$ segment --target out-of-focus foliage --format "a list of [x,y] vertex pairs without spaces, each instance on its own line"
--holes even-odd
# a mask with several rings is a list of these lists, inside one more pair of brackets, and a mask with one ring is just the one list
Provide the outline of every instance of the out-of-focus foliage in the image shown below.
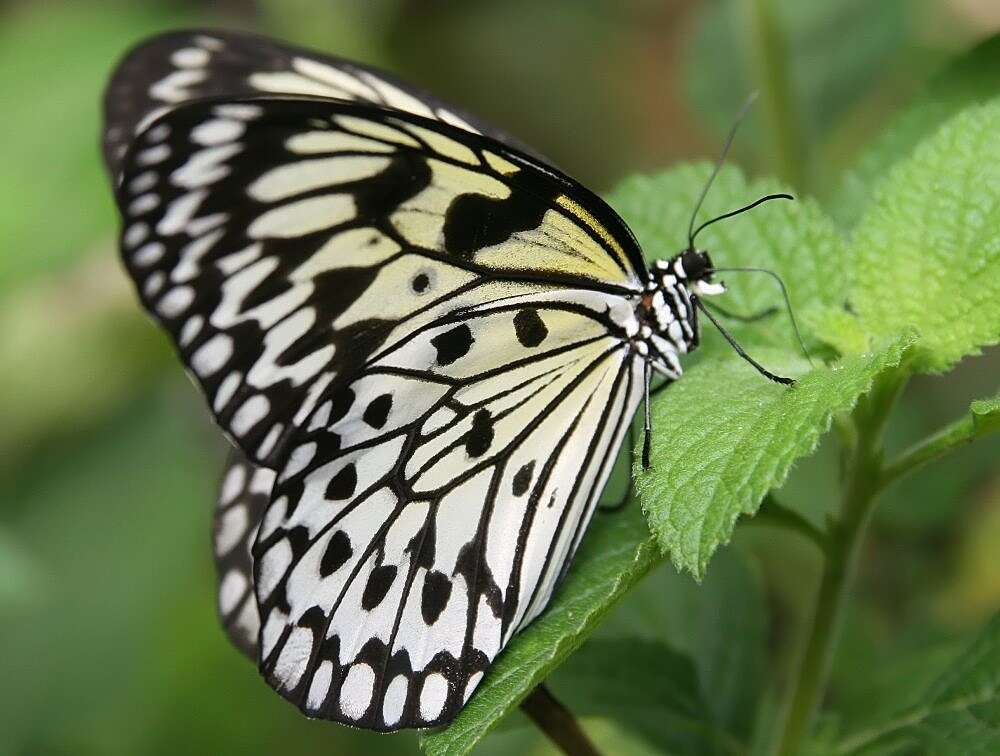
[[904,111],[893,119],[892,126],[879,138],[865,148],[855,166],[847,172],[834,204],[834,211],[845,224],[850,224],[861,214],[878,184],[890,166],[910,153],[915,144],[965,107],[992,99],[1000,88],[1000,39],[993,37],[960,56],[931,78],[926,87]]
[[[676,750],[679,741],[743,748],[749,746],[754,727],[754,709],[761,698],[765,682],[767,616],[760,575],[742,549],[728,549],[712,560],[702,584],[686,580],[669,567],[658,568],[601,627],[595,640],[552,677],[552,689],[576,711],[614,718],[641,735],[651,746]],[[613,675],[609,668],[616,658],[633,658],[632,669],[644,676],[640,685],[628,685],[630,676]],[[665,655],[662,668],[647,658],[654,650]],[[662,727],[664,715],[673,727]],[[664,684],[670,679],[678,681],[673,687]]]
[[[724,0],[709,4],[690,39],[691,50],[684,71],[685,83],[693,102],[706,113],[721,134],[733,119],[734,105],[760,84],[761,77],[769,75],[767,69],[782,62],[768,59],[766,34],[758,17],[771,18],[783,34],[785,59],[796,64],[783,66],[793,107],[780,117],[790,123],[777,122],[778,113],[769,113],[754,130],[752,137],[765,160],[774,161],[782,147],[774,142],[780,131],[790,129],[798,134],[794,141],[797,161],[809,159],[804,146],[822,144],[845,116],[870,94],[873,83],[892,82],[895,68],[905,62],[911,76],[931,69],[937,56],[916,56],[906,49],[912,41],[910,26],[915,22],[914,4],[906,0],[815,2],[792,0]],[[800,174],[804,179],[815,166],[803,165]]]
[[954,660],[943,674],[930,685],[913,706],[899,712],[882,726],[861,732],[841,745],[841,753],[884,754],[906,752],[922,752],[956,756],[972,753],[993,753],[1000,750],[1000,614],[997,614],[968,648]]
[[[4,95],[0,199],[0,512],[0,752],[61,754],[214,753],[400,753],[418,748],[413,734],[385,737],[304,719],[269,690],[245,659],[229,647],[215,620],[208,527],[223,447],[161,336],[140,314],[115,260],[116,220],[97,148],[101,90],[107,74],[128,46],[155,31],[182,25],[232,26],[272,34],[386,67],[503,126],[600,191],[625,174],[658,172],[679,160],[712,158],[748,90],[761,88],[761,103],[737,140],[736,160],[758,175],[782,175],[832,207],[844,230],[866,211],[875,217],[895,207],[891,185],[877,188],[875,178],[961,109],[996,95],[995,40],[940,74],[919,94],[930,71],[1000,28],[991,4],[956,0],[870,1],[716,0],[466,3],[385,0],[369,3],[261,0],[79,3],[14,1],[0,8],[0,90]],[[718,752],[767,751],[777,691],[814,588],[819,559],[812,546],[782,530],[738,526],[731,547],[715,556],[701,585],[663,565],[620,601],[589,643],[552,676],[553,690],[580,714],[590,735],[607,753],[649,753],[701,741],[680,722],[713,721]],[[839,716],[821,723],[833,743],[841,733],[875,733],[895,716],[968,717],[939,705],[968,695],[944,680],[995,636],[995,621],[963,655],[1000,603],[997,444],[994,438],[922,471],[885,493],[833,671],[829,702]],[[920,377],[907,389],[888,432],[889,448],[900,448],[967,411],[970,400],[996,394],[999,364],[995,349],[944,378]],[[789,251],[799,218],[819,216],[819,205],[807,199],[711,228],[703,238],[723,261],[751,263],[750,250]],[[833,445],[824,441],[817,454],[795,467],[778,495],[819,524],[833,503],[838,461]],[[622,199],[618,208],[667,254],[682,244],[695,181],[659,187],[671,196],[646,207],[668,209],[659,221]],[[552,753],[548,742],[516,713],[478,745],[477,753]],[[844,315],[835,308],[808,312],[822,292],[801,295],[794,258],[769,259],[793,282],[792,299],[811,333]],[[734,181],[732,173],[709,199],[708,214],[774,189],[768,180]],[[598,521],[578,572],[584,577],[601,569],[600,539],[638,519]],[[593,618],[611,607],[607,596],[577,615],[569,594],[551,621],[594,631]],[[770,282],[729,279],[739,306],[774,302]],[[748,343],[787,346],[788,330],[777,321],[757,333],[739,328]],[[570,643],[539,651],[530,675],[541,674],[584,638],[581,631]],[[616,655],[672,674],[676,686],[607,662]],[[676,727],[666,734],[647,703],[656,697]],[[963,219],[980,222],[975,196],[962,196]],[[843,353],[864,346],[835,324]],[[952,282],[974,291],[982,283],[965,269]],[[831,251],[841,245],[831,224],[821,232]],[[511,699],[497,695],[495,714],[509,710]],[[947,215],[948,208],[922,206],[924,215]],[[661,435],[677,419],[657,417]],[[757,722],[749,705],[763,701]],[[892,122],[891,136],[872,142]]]
[[108,237],[115,224],[113,201],[105,189],[103,170],[97,149],[103,79],[131,41],[161,28],[190,22],[194,17],[171,10],[169,6],[126,4],[100,12],[78,3],[55,4],[42,9],[29,4],[4,8],[0,22],[0,87],[6,104],[0,126],[0,143],[6,145],[0,195],[0,234],[4,245],[0,259],[0,293],[6,294],[23,282],[73,263]]

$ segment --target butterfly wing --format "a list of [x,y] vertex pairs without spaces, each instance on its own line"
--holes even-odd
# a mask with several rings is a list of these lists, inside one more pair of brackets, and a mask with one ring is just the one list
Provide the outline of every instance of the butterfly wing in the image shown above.
[[322,53],[292,46],[261,36],[241,32],[218,30],[172,31],[143,41],[125,55],[115,70],[104,96],[105,124],[102,146],[106,166],[112,178],[117,176],[124,153],[131,140],[150,123],[173,107],[197,99],[220,97],[235,98],[258,95],[304,95],[368,103],[442,121],[472,132],[482,133],[525,152],[531,152],[512,137],[447,104],[432,95],[404,83],[386,72]]
[[[633,310],[645,276],[636,244],[620,220],[602,201],[554,170],[493,140],[434,120],[354,103],[291,98],[184,104],[151,123],[126,152],[117,198],[123,215],[122,254],[144,304],[168,331],[220,423],[251,465],[278,472],[253,552],[254,586],[262,619],[258,645],[261,667],[271,684],[306,713],[380,730],[439,725],[454,717],[500,649],[545,606],[581,537],[640,394]],[[222,577],[219,606],[230,632],[253,627],[244,583],[227,575],[247,575],[246,553],[220,549],[253,522],[249,495],[266,496],[264,478],[222,498],[216,549],[235,561]]]
[[261,668],[273,686],[306,713],[378,730],[434,726],[450,721],[475,689],[490,663],[512,637],[544,609],[580,540],[641,394],[641,363],[607,314],[612,296],[587,290],[506,297],[442,316],[376,356],[352,382],[320,406],[279,477],[254,549],[255,581],[262,619]]
[[220,486],[213,522],[213,542],[217,579],[217,606],[221,624],[233,644],[252,659],[257,659],[257,644],[260,625],[256,598],[253,588],[253,563],[251,551],[261,521],[268,505],[276,475],[271,469],[253,466],[239,450],[234,449],[230,452]]

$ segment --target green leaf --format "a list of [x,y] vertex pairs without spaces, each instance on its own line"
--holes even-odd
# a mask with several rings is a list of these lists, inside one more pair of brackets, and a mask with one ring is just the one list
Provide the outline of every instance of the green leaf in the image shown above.
[[856,354],[866,351],[870,345],[870,337],[863,329],[856,316],[842,307],[816,306],[807,309],[799,319],[802,328],[823,343],[831,347],[840,355]]
[[998,612],[970,646],[925,693],[920,702],[883,725],[857,734],[842,742],[838,751],[842,754],[885,752],[913,752],[943,754],[1000,753],[1000,614]]
[[970,107],[917,147],[911,157],[896,166],[876,192],[875,198],[855,231],[851,264],[854,274],[850,300],[869,333],[891,338],[914,326],[921,336],[912,368],[924,372],[944,372],[965,356],[978,354],[983,347],[1000,341],[1000,161],[995,159],[1000,122],[1000,99],[986,105]]
[[746,556],[731,548],[714,559],[701,586],[691,586],[700,591],[699,601],[691,615],[691,647],[702,691],[717,726],[735,737],[748,742],[752,732],[756,707],[762,692],[765,666],[766,614],[760,577]]
[[910,155],[918,143],[963,109],[972,105],[986,102],[1000,92],[1000,36],[994,36],[954,60],[929,80],[924,91],[861,156],[855,168],[846,174],[837,199],[832,203],[835,217],[846,226],[853,225],[870,201],[874,189],[893,164]]
[[[762,694],[764,674],[767,617],[761,581],[754,563],[738,548],[722,550],[710,563],[703,583],[698,584],[668,564],[662,565],[636,586],[602,625],[599,633],[602,638],[633,638],[665,645],[690,658],[696,670],[701,697],[716,728],[729,734],[733,740],[749,742],[757,706]],[[581,663],[575,655],[554,677],[555,686],[565,673],[569,674]]]
[[546,676],[580,646],[612,606],[644,575],[658,562],[659,554],[637,507],[632,506],[613,517],[598,517],[592,525],[565,581],[544,614],[515,638],[492,666],[472,698],[448,728],[422,736],[423,751],[434,756],[454,756],[467,753]]
[[[811,310],[821,308],[843,308],[846,292],[843,242],[838,230],[811,198],[800,198],[793,202],[777,200],[743,215],[708,227],[697,239],[698,248],[708,249],[717,267],[760,267],[772,269],[784,279],[797,317],[808,318]],[[649,259],[673,257],[687,245],[687,228],[693,208],[712,170],[710,164],[685,165],[653,176],[634,176],[622,182],[607,199],[631,226]],[[772,179],[747,180],[737,168],[726,167],[718,175],[697,218],[703,221],[745,205],[766,194],[788,191],[787,187]],[[775,305],[783,307],[780,290],[772,280],[759,274],[732,273],[720,275],[730,289],[719,300],[726,308],[739,313],[751,313]],[[782,312],[766,323],[726,324],[745,343],[798,348],[786,315]],[[709,352],[720,348],[731,354],[731,348],[708,327],[704,347]]]
[[740,745],[714,724],[712,708],[703,696],[695,668],[690,658],[673,650],[666,643],[631,637],[595,639],[585,644],[552,680],[552,688],[557,698],[577,716],[599,716],[613,719],[627,731],[639,734],[650,744],[667,753],[704,754],[741,752]]
[[[969,643],[933,637],[918,641],[913,638],[923,632],[934,633],[936,629],[915,628],[897,643],[872,647],[870,639],[862,640],[863,649],[858,648],[859,641],[846,637],[838,652],[839,658],[850,659],[850,663],[835,667],[831,684],[837,704],[835,712],[826,712],[822,719],[833,725],[836,732],[832,742],[836,747],[847,735],[877,727],[920,702],[929,686],[949,668]],[[844,635],[853,631],[849,627]]]
[[[653,428],[652,470],[644,472],[636,463],[636,488],[657,542],[679,569],[686,569],[700,579],[715,548],[729,540],[739,514],[755,513],[764,494],[784,481],[794,460],[811,452],[829,426],[833,414],[849,410],[880,373],[899,364],[913,337],[908,334],[873,352],[849,357],[829,368],[820,368],[803,375],[792,388],[767,382],[748,364],[736,358],[703,360],[653,403],[652,411]],[[768,351],[758,354],[764,364],[786,374],[803,372],[802,360],[784,352]]]

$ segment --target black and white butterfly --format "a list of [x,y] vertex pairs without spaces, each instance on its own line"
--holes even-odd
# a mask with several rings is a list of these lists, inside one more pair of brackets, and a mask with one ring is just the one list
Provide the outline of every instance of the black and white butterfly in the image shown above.
[[655,372],[670,381],[681,377],[680,357],[697,346],[699,298],[722,292],[707,253],[691,248],[648,269],[632,232],[602,200],[510,139],[424,93],[367,67],[239,33],[190,31],[159,36],[130,51],[114,74],[106,95],[105,158],[123,220],[120,251],[143,304],[169,334],[234,449],[223,480],[215,521],[220,616],[233,642],[257,660],[268,683],[307,714],[381,731],[446,724],[460,711],[503,646],[546,608],[582,538],[626,432]]

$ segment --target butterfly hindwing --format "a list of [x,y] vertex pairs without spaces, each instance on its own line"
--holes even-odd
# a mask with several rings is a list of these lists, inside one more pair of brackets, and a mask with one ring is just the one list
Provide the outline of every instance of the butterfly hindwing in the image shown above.
[[230,453],[221,482],[213,520],[213,542],[217,579],[217,606],[221,623],[230,640],[242,651],[253,659],[257,658],[257,645],[260,626],[257,603],[252,583],[253,575],[252,546],[256,539],[258,528],[270,500],[276,473],[268,469],[252,465],[239,450],[233,449]]
[[105,94],[105,128],[102,145],[106,165],[111,176],[116,177],[127,146],[150,122],[174,107],[198,99],[218,97],[237,98],[258,95],[303,95],[363,102],[442,121],[467,130],[486,134],[499,141],[528,152],[520,142],[429,94],[404,83],[384,71],[248,33],[224,30],[172,31],[146,40],[131,50],[117,66]]
[[260,658],[263,672],[274,687],[307,714],[379,730],[433,726],[450,721],[472,693],[491,662],[513,635],[543,610],[583,534],[641,392],[641,370],[607,316],[609,295],[579,291],[523,295],[477,306],[438,319],[374,358],[359,376],[318,408],[309,429],[280,473],[254,549],[255,579],[262,619]]

